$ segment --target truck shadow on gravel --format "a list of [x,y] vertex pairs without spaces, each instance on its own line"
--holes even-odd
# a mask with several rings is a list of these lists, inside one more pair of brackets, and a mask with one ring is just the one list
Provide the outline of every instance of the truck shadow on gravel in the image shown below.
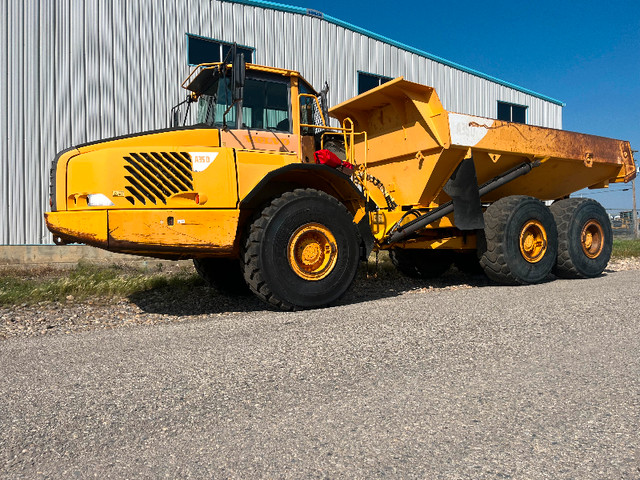
[[[251,312],[270,310],[276,311],[249,292],[241,295],[224,294],[204,285],[196,285],[186,289],[174,289],[160,288],[130,295],[128,299],[146,313],[169,315],[190,316],[224,313]],[[385,298],[394,297],[411,292],[426,293],[430,291],[464,289],[492,285],[491,281],[483,274],[468,274],[459,272],[453,268],[447,273],[436,279],[415,279],[404,276],[394,271],[384,270],[367,272],[363,266],[359,271],[353,284],[342,298],[336,302],[335,306],[355,304]]]

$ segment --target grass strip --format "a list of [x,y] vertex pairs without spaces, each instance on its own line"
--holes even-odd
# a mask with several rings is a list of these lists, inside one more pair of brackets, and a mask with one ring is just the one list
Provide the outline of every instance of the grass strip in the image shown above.
[[167,289],[187,291],[191,286],[202,285],[202,282],[192,269],[182,269],[176,272],[167,273],[161,272],[150,272],[134,268],[115,265],[103,266],[81,263],[75,269],[39,275],[37,271],[29,275],[19,272],[8,272],[0,273],[0,305],[30,304],[46,301],[62,301],[73,295],[73,300],[81,300],[91,297],[100,297],[104,298],[123,297],[147,291]]
[[[174,295],[181,292],[187,292],[194,287],[204,284],[192,268],[186,267],[170,272],[154,271],[128,266],[116,265],[104,266],[80,262],[73,270],[50,271],[0,271],[0,306],[23,304],[32,304],[45,301],[65,301],[70,295],[75,300],[83,300],[87,298],[123,298],[136,294],[155,291],[169,291]],[[368,267],[361,270],[360,275],[374,274],[383,278],[399,274],[390,262],[386,252],[380,252],[378,266],[374,254],[370,257]],[[612,257],[618,259],[640,257],[640,240],[615,238],[613,242]]]
[[613,242],[613,246],[612,257],[617,258],[623,258],[640,257],[640,240],[632,239],[618,239],[614,238]]

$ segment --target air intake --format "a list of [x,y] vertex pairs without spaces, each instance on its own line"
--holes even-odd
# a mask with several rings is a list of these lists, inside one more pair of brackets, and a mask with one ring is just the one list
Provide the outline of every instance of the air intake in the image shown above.
[[129,184],[125,188],[130,195],[126,197],[129,202],[134,205],[139,202],[145,205],[149,202],[155,205],[161,203],[166,204],[167,198],[178,193],[193,191],[192,162],[189,154],[185,152],[136,152],[124,157],[125,163],[125,168],[129,174],[125,178]]

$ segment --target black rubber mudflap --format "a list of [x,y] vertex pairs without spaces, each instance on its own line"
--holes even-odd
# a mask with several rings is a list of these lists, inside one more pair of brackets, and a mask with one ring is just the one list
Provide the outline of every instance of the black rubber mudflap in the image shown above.
[[473,230],[484,229],[483,211],[481,206],[475,166],[472,157],[462,161],[444,187],[444,191],[452,198],[454,207],[454,222],[456,227],[461,230]]

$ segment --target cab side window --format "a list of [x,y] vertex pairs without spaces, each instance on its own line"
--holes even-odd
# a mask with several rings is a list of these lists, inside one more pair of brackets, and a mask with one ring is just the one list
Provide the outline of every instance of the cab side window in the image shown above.
[[244,93],[242,113],[243,121],[243,128],[280,131],[285,132],[291,132],[289,92],[288,84],[283,82],[278,82],[259,79],[246,79],[244,89]]

